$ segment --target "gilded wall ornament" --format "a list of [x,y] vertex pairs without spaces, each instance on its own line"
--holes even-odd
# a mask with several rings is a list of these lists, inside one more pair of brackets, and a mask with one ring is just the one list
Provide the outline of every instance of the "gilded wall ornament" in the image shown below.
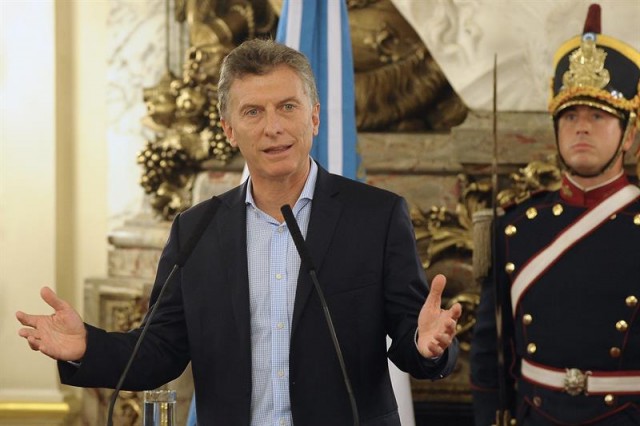
[[[446,402],[471,402],[471,394],[468,381],[469,373],[469,353],[472,343],[472,334],[480,299],[480,286],[490,265],[489,247],[490,235],[492,186],[489,178],[475,179],[466,175],[458,175],[460,196],[453,212],[442,206],[432,206],[426,213],[414,206],[410,211],[420,258],[427,277],[431,278],[438,273],[444,273],[447,278],[447,286],[443,295],[443,304],[448,307],[457,302],[463,305],[463,314],[457,325],[457,335],[460,345],[461,353],[455,372],[445,381],[428,383],[412,379],[412,392],[415,401]],[[517,203],[526,199],[532,192],[557,188],[560,183],[560,171],[552,159],[547,162],[532,162],[509,176],[509,183],[496,196],[497,205],[504,203]],[[485,215],[488,219],[481,223],[475,221],[477,213]]]
[[354,60],[356,111],[356,123],[359,131],[414,131],[447,130],[463,122],[468,111],[460,97],[456,94],[416,31],[389,0],[361,0],[348,2],[350,27]]
[[144,169],[139,183],[150,197],[151,208],[163,219],[169,220],[192,204],[192,189],[196,174],[205,169],[204,163],[215,162],[225,166],[239,151],[229,144],[223,132],[217,107],[217,82],[222,60],[231,49],[244,40],[258,36],[272,36],[277,22],[277,15],[267,0],[238,0],[228,1],[206,0],[186,1],[180,0],[175,3],[176,20],[188,22],[190,39],[182,74],[179,78],[168,70],[156,86],[145,89],[143,98],[148,109],[142,123],[155,133],[155,138],[148,141],[138,155],[137,161]]
[[506,206],[519,203],[527,199],[534,193],[542,191],[554,191],[559,189],[561,185],[561,170],[555,157],[544,161],[534,161],[521,168],[517,172],[510,175],[510,183],[509,187],[499,192],[497,196],[498,205],[505,207]]
[[442,206],[432,206],[428,212],[422,212],[416,207],[410,209],[419,253],[423,267],[429,277],[441,272],[446,272],[448,283],[445,292],[445,305],[450,306],[457,302],[463,304],[463,316],[458,322],[458,337],[462,351],[469,351],[471,343],[471,331],[475,322],[475,311],[479,302],[479,287],[474,283],[472,266],[473,242],[473,230],[472,217],[475,212],[487,208],[491,197],[491,186],[489,180],[471,180],[467,175],[459,175],[458,180],[461,196],[453,212]]

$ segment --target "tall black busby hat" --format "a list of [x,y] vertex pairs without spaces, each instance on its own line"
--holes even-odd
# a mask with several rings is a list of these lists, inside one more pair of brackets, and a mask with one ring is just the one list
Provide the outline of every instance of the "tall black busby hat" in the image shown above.
[[554,57],[554,74],[549,109],[553,117],[566,108],[575,105],[586,105],[602,109],[624,120],[634,116],[640,126],[638,117],[640,110],[640,52],[620,40],[601,34],[600,13],[600,5],[592,4],[589,9],[582,36],[576,36],[565,42],[557,51]]

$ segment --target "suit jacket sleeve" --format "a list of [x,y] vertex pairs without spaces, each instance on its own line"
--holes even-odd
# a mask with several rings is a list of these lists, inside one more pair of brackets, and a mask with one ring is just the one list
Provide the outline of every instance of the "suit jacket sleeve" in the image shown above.
[[[150,325],[124,383],[123,389],[134,391],[156,388],[178,377],[189,362],[187,334],[185,328],[182,304],[180,271],[176,272],[169,283],[159,307]],[[132,352],[143,327],[127,332],[109,332],[87,324],[87,350],[79,368],[63,361],[58,363],[59,372],[62,383],[75,386],[115,388]],[[168,276],[174,264],[179,247],[178,233],[180,225],[180,215],[173,223],[168,243],[162,253],[150,301],[149,312],[155,303],[162,285]]]
[[[384,273],[387,300],[393,302],[386,305],[387,316],[395,327],[387,331],[393,342],[388,355],[392,362],[402,370],[409,372],[413,377],[421,379],[437,379],[445,377],[453,371],[459,351],[457,338],[455,339],[445,353],[436,360],[426,359],[419,354],[415,342],[415,334],[417,327],[417,317],[426,298],[428,287],[420,259],[417,253],[414,231],[406,203],[403,198],[398,198],[393,209],[387,238]],[[408,311],[407,305],[412,306]]]

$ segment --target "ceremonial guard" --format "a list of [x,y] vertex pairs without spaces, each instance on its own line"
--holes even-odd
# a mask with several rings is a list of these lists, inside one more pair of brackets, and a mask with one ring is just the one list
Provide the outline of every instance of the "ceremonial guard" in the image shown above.
[[[600,33],[600,7],[593,4],[589,10],[583,34],[566,41],[555,54],[550,109],[554,124],[559,157],[564,167],[560,190],[534,194],[526,200],[510,207],[497,220],[493,273],[484,285],[474,333],[471,361],[476,426],[496,424],[496,410],[508,408],[514,418],[506,424],[531,425],[640,425],[640,190],[635,179],[624,175],[623,156],[632,147],[639,121],[640,52],[618,40]],[[505,423],[503,415],[498,423]]]

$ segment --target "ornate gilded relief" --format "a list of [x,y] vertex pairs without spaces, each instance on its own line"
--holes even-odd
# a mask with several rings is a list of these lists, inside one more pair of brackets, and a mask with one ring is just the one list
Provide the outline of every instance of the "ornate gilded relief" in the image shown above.
[[218,65],[227,50],[211,45],[190,48],[182,79],[174,78],[171,74],[167,74],[156,87],[144,90],[144,97],[148,113],[144,123],[156,132],[156,140],[147,142],[143,150],[139,153],[137,161],[145,168],[140,182],[146,193],[151,194],[151,205],[163,218],[168,219],[189,207],[191,200],[190,194],[195,175],[202,167],[202,162],[213,159],[225,163],[229,161],[236,152],[227,142],[220,124],[217,107],[217,92],[215,76],[218,72]]
[[[136,296],[125,293],[109,295],[105,294],[100,297],[100,304],[101,326],[110,331],[127,331],[139,327],[147,311],[148,297]],[[137,392],[121,391],[114,407],[114,422],[119,425],[128,426],[140,426],[142,419],[142,395]],[[102,408],[106,412],[112,391],[101,389],[89,389]],[[104,418],[104,412],[99,417]],[[150,294],[146,290],[143,294]]]
[[508,188],[499,192],[497,196],[498,205],[503,206],[520,203],[530,197],[533,193],[541,191],[553,191],[560,188],[561,178],[561,172],[555,156],[545,162],[539,161],[534,161],[528,164],[517,172],[510,175],[511,184]]
[[[176,77],[169,70],[156,86],[144,90],[144,100],[148,111],[143,123],[155,133],[155,139],[147,142],[136,160],[144,168],[140,183],[149,196],[152,209],[167,221],[191,205],[191,192],[196,174],[213,162],[224,167],[238,152],[229,145],[220,126],[217,108],[217,82],[221,61],[228,52],[244,40],[255,37],[274,37],[282,4],[277,0],[191,0],[177,0],[175,13],[177,20],[188,23],[190,40],[182,77]],[[356,123],[359,131],[408,131],[447,130],[465,120],[467,108],[456,94],[416,33],[389,0],[347,0],[353,50],[356,98]]]
[[463,315],[458,322],[457,336],[460,342],[461,354],[453,374],[445,381],[428,382],[412,379],[412,391],[414,400],[436,402],[471,402],[471,396],[468,382],[469,370],[468,354],[471,344],[471,333],[475,320],[475,311],[479,303],[480,287],[474,278],[472,265],[473,243],[473,233],[472,216],[474,212],[487,207],[491,197],[490,180],[475,181],[464,175],[458,175],[458,182],[461,195],[454,211],[450,211],[445,207],[432,206],[428,212],[421,211],[416,207],[411,207],[411,216],[415,231],[418,250],[424,269],[429,279],[441,272],[447,277],[447,284],[442,303],[448,307],[457,302],[463,306]]
[[194,1],[176,1],[176,18],[180,21],[186,21],[189,27],[190,45],[180,79],[168,71],[155,87],[145,89],[143,98],[147,107],[147,115],[142,122],[156,134],[155,140],[147,141],[137,160],[144,170],[140,182],[146,193],[150,195],[151,206],[161,217],[168,220],[191,205],[191,193],[196,173],[204,169],[204,163],[213,161],[224,165],[236,155],[237,149],[230,146],[221,128],[217,105],[217,83],[221,61],[228,52],[243,40],[259,36],[272,36],[278,19],[275,11],[267,0],[237,1],[198,0]]
[[[470,371],[469,366],[469,353],[472,343],[472,332],[476,319],[476,310],[479,304],[481,283],[473,263],[476,257],[483,258],[490,257],[485,251],[488,246],[474,247],[479,241],[474,229],[473,217],[475,213],[491,210],[491,179],[473,179],[465,175],[458,175],[458,182],[461,196],[453,212],[444,207],[433,206],[428,212],[421,211],[416,207],[411,207],[411,216],[415,231],[419,254],[426,273],[429,279],[441,272],[447,277],[447,285],[442,302],[448,307],[457,302],[463,306],[463,315],[458,322],[457,331],[461,352],[460,357],[453,374],[446,381],[427,382],[412,379],[412,388],[414,400],[436,402],[471,402],[471,394],[468,380]],[[557,164],[549,162],[532,162],[509,176],[507,188],[499,192],[496,197],[497,206],[522,202],[534,192],[559,189],[561,174]],[[488,235],[479,240],[490,241]]]
[[389,0],[348,1],[355,76],[356,119],[358,131],[414,131],[447,130],[463,122],[468,111],[461,99],[453,90],[443,73],[416,32]]

